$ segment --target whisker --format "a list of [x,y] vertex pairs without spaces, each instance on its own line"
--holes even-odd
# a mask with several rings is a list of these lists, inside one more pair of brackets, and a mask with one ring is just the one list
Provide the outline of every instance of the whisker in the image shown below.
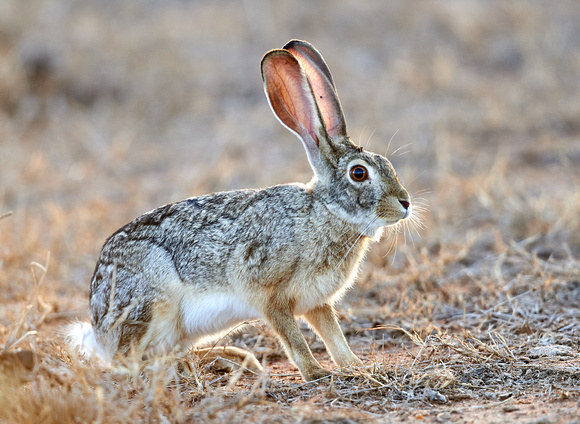
[[430,209],[428,206],[419,204],[419,205],[414,204],[412,207],[412,211],[411,214],[418,214],[422,217],[423,213],[427,213],[431,210]]
[[[413,151],[413,149],[410,149],[399,153],[397,156],[399,157],[409,153]],[[420,176],[416,177],[417,178]]]
[[386,151],[384,156],[387,157],[389,148],[390,148],[391,142],[392,142],[394,138],[397,134],[399,130],[400,129],[397,129],[389,141],[387,147]]
[[[363,126],[362,130],[358,138],[358,143],[357,143],[359,146],[362,145],[362,141],[363,135],[366,130],[366,126],[367,125]],[[365,150],[366,148],[368,146],[365,146]]]
[[376,131],[376,129],[374,129],[371,133],[368,138],[367,145],[367,147],[370,146],[370,145],[372,138]]
[[417,228],[419,228],[422,230],[426,230],[426,226],[422,223],[418,223],[414,221],[410,221],[409,223],[410,228],[412,228],[420,239],[422,237]]
[[412,205],[413,210],[422,210],[427,211],[430,209],[430,205],[426,202],[418,201],[420,202],[413,202]]
[[371,142],[372,138],[376,131],[376,129],[374,129],[370,134],[366,142],[365,150],[366,149],[367,151],[368,149],[371,144]]
[[386,253],[390,253],[390,251],[395,247],[396,241],[400,232],[400,228],[401,226],[400,222],[395,224],[388,227],[387,228],[389,232],[389,236],[391,237],[391,246],[388,252]]
[[424,222],[425,220],[422,214],[420,213],[416,213],[411,217],[410,221],[416,224],[418,224],[422,226],[423,227],[425,226]]
[[411,240],[413,247],[416,247],[415,242],[415,240],[413,236],[412,229],[416,233],[419,239],[421,239],[421,236],[414,226],[412,225],[410,225],[414,222],[410,220],[411,221],[406,222],[405,225],[406,231],[407,231],[409,235],[409,239]]
[[[408,221],[404,220],[406,221],[402,221],[402,226],[404,238],[404,244],[406,247],[408,243],[408,239],[410,239],[410,235],[408,231]],[[411,242],[414,244],[413,240],[411,238]]]
[[389,227],[391,237],[391,241],[388,249],[386,254],[382,257],[384,258],[389,255],[390,255],[392,251],[393,253],[391,260],[391,264],[394,264],[395,258],[396,260],[397,250],[397,243],[401,225],[398,223],[394,225]]
[[409,223],[412,224],[413,228],[419,237],[421,237],[417,229],[418,228],[422,230],[424,230],[427,228],[425,222],[424,223],[424,218],[421,212],[415,212],[417,211],[413,212],[409,218]]
[[[415,181],[426,174],[426,173],[424,170],[417,175],[408,183],[411,184],[415,182]],[[421,190],[416,193],[415,194],[415,195],[424,194],[426,194],[422,192],[430,193],[432,191],[428,190]],[[412,149],[408,151],[412,151],[414,149],[410,148]]]
[[414,205],[412,212],[412,215],[416,215],[420,220],[423,220],[424,218],[424,214],[428,213],[429,211],[429,209],[428,208],[424,208],[421,206]]
[[[412,143],[408,143],[406,144],[405,144],[396,149],[391,155],[391,156],[396,154],[399,151],[405,148],[407,148],[412,145]],[[413,149],[409,150],[412,151],[412,150]]]

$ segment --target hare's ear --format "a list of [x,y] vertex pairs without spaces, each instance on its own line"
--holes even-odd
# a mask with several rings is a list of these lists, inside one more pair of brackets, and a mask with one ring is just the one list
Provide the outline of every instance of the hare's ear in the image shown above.
[[289,51],[299,60],[310,83],[328,134],[332,139],[337,141],[347,136],[346,125],[343,112],[333,79],[329,69],[320,53],[310,43],[299,40],[291,40],[282,48]]
[[321,169],[320,141],[325,145],[328,136],[309,81],[299,61],[289,52],[285,50],[272,50],[262,58],[261,69],[265,92],[271,108],[276,116],[284,126],[297,135],[303,142],[310,162],[317,175]]

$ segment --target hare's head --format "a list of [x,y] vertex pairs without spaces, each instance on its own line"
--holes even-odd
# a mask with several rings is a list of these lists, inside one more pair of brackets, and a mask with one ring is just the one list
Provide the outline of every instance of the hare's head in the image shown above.
[[265,90],[270,106],[281,123],[301,139],[316,177],[313,191],[335,214],[346,221],[358,226],[361,233],[373,237],[381,227],[394,224],[410,215],[411,208],[409,195],[399,181],[391,163],[382,156],[365,151],[351,141],[347,134],[344,116],[331,73],[319,52],[306,41],[292,40],[281,49],[269,51],[262,60],[262,74]]

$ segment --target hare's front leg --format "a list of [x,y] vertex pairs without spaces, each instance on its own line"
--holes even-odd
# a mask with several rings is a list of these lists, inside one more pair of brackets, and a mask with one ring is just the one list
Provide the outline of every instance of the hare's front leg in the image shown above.
[[327,348],[333,360],[338,366],[345,367],[351,365],[362,366],[363,364],[350,349],[337,320],[336,313],[332,305],[325,304],[308,311],[305,315],[306,320],[315,332],[321,337]]
[[307,344],[305,339],[298,326],[292,312],[292,308],[287,303],[284,307],[281,303],[275,302],[271,302],[265,314],[266,319],[278,336],[285,348],[289,357],[295,364],[306,381],[312,381],[332,374],[323,368],[313,356]]

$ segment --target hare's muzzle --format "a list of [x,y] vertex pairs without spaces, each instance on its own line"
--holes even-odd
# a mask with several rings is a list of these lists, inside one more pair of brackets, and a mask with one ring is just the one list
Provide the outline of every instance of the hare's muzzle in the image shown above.
[[405,210],[404,213],[403,217],[400,219],[405,219],[410,215],[411,211],[410,202],[407,200],[402,199],[398,199],[399,201],[399,202],[404,209]]

